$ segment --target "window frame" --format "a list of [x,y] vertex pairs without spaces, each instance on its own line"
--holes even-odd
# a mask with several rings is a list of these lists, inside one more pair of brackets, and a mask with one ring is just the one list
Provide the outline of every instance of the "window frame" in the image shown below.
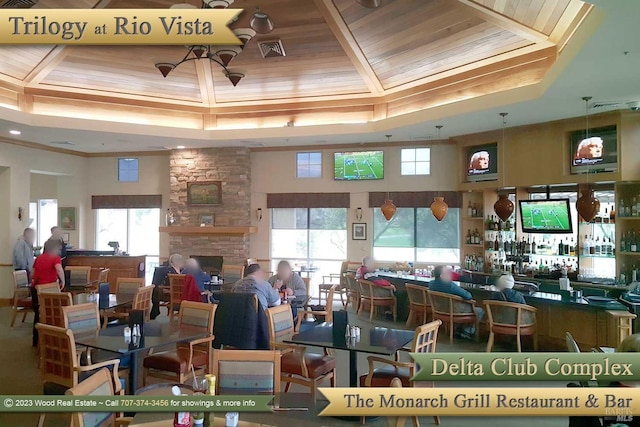
[[[139,173],[140,171],[139,158],[135,157],[120,157],[117,161],[117,182],[122,183],[130,183],[134,182],[135,183],[139,182],[139,177],[140,177]],[[136,172],[136,180],[126,179],[121,179],[121,171],[129,173],[135,170]],[[135,161],[136,168],[121,168],[121,162],[124,161],[126,162],[124,164]]]
[[[296,179],[315,179],[322,178],[323,154],[321,151],[301,151],[296,153]],[[308,157],[307,162],[304,166],[308,175],[306,176],[301,176],[299,172],[300,170],[300,160],[299,155],[305,155],[305,153]],[[319,175],[315,176],[311,176],[312,166],[317,164],[319,167]],[[320,155],[320,163],[311,163],[311,156],[316,154]]]
[[[400,153],[400,176],[431,176],[431,147],[407,147],[405,148],[401,148]],[[419,150],[427,150],[429,154],[429,161],[417,160],[417,155]],[[429,173],[417,173],[417,165],[420,164],[425,164],[425,163],[429,165]],[[403,160],[403,152],[407,151],[412,150],[414,154],[413,156],[413,160]],[[404,173],[403,168],[404,164],[413,164],[413,173]]]

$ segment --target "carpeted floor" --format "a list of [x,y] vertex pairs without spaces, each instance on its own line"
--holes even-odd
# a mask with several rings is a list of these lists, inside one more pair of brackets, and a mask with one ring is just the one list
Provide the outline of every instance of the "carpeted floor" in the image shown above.
[[[26,322],[22,324],[19,317],[14,328],[10,328],[11,310],[7,307],[2,307],[0,313],[0,395],[36,395],[42,392],[40,373],[37,367],[37,352],[31,345],[31,332],[33,315],[29,315]],[[441,417],[441,425],[445,427],[477,427],[481,426],[502,427],[511,427],[519,425],[534,427],[568,427],[568,419],[544,417],[536,418],[498,418],[466,417]],[[485,344],[461,340],[455,340],[453,346],[448,345],[448,338],[441,335],[438,344],[438,352],[455,352],[460,353],[485,350]],[[8,427],[37,426],[38,414],[12,414],[0,413],[0,427]],[[338,386],[348,386],[348,353],[338,351]],[[67,414],[47,414],[45,427],[68,427],[71,419]],[[524,384],[504,383],[438,383],[436,387],[453,387],[466,386],[470,387],[495,386],[505,387],[522,386]],[[361,374],[367,371],[366,354],[359,354],[358,370]],[[539,387],[544,386],[565,387],[565,384],[556,384],[527,383],[526,386]],[[423,426],[433,425],[433,418],[425,418],[420,421]],[[511,351],[511,345],[498,346],[495,351]],[[304,388],[292,385],[291,392],[304,392]],[[388,325],[392,322],[373,320],[380,324]],[[168,321],[164,313],[157,320]],[[385,425],[384,420],[378,420],[375,425]],[[404,324],[395,324],[395,327],[404,328]],[[322,419],[318,419],[318,426],[323,425]]]

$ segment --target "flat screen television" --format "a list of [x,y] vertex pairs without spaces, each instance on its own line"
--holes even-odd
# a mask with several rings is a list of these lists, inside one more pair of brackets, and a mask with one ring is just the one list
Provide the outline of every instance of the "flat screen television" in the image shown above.
[[498,168],[497,143],[493,143],[480,146],[467,147],[466,165],[467,169],[467,182],[497,180],[498,176]]
[[519,200],[521,222],[523,232],[528,233],[559,234],[567,234],[572,233],[572,226],[571,213],[568,199],[547,199],[543,200]]
[[378,180],[384,178],[384,155],[383,151],[363,151],[359,152],[342,152],[334,153],[334,179],[339,181],[348,180]]
[[617,127],[615,125],[611,126],[590,129],[588,133],[584,130],[572,132],[570,136],[571,173],[576,174],[592,172],[612,172],[617,171]]

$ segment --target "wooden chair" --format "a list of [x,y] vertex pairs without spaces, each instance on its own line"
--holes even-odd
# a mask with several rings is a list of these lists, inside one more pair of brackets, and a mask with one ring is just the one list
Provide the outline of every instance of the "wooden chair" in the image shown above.
[[146,286],[138,289],[137,293],[135,294],[132,306],[132,310],[145,310],[145,320],[148,321],[150,320],[150,312],[152,308],[152,297],[154,290],[155,286],[153,285],[151,286]]
[[279,306],[268,308],[265,312],[267,316],[269,327],[269,337],[272,350],[280,350],[282,355],[281,362],[281,380],[286,384],[284,391],[288,392],[291,384],[295,383],[309,388],[314,402],[316,398],[316,389],[319,382],[329,378],[331,387],[336,387],[336,359],[327,355],[306,353],[306,347],[290,344],[285,344],[281,342],[286,338],[290,338],[294,333],[294,322],[292,310],[286,303]]
[[222,277],[225,282],[234,282],[239,280],[244,277],[244,273],[245,267],[241,265],[233,265],[223,264],[222,271],[221,270]]
[[[88,377],[92,372],[105,367],[112,367],[111,375],[116,393],[121,394],[122,388],[118,373],[119,360],[115,359],[92,364],[85,366],[80,365],[76,350],[76,346],[73,332],[69,329],[37,323],[36,327],[39,333],[40,356],[43,378],[43,395],[64,395],[67,390],[78,385],[80,381]],[[42,427],[45,419],[45,414],[41,413],[37,426]]]
[[360,306],[361,300],[361,296],[360,287],[353,273],[348,273],[345,275],[345,279],[347,290],[347,302],[345,306],[346,311],[350,302],[356,313],[358,312]]
[[181,302],[182,302],[183,298],[184,289],[185,285],[186,275],[180,274],[168,274],[169,284],[169,300],[167,308],[168,310],[168,315],[170,319],[170,322],[173,322],[176,311],[179,311]]
[[577,343],[570,332],[567,331],[565,334],[565,339],[567,347],[568,352],[576,353],[580,353],[581,351]]
[[213,334],[214,320],[217,305],[197,302],[183,301],[180,306],[179,319],[179,330],[206,332],[209,336],[187,342],[177,344],[176,350],[153,354],[143,359],[143,385],[146,385],[148,377],[162,378],[183,383],[195,373],[196,375],[210,372],[212,343],[214,338]]
[[60,285],[56,282],[51,282],[53,283],[40,284],[35,286],[37,293],[38,297],[42,293],[61,293]]
[[77,285],[87,285],[91,283],[91,266],[67,266],[64,270],[69,272],[69,276],[70,284],[74,286]]
[[[406,421],[406,416],[400,416],[396,417],[389,417],[388,421],[387,423],[389,427],[405,427]],[[391,380],[390,387],[393,388],[402,388],[402,381],[396,377]]]
[[72,297],[71,293],[65,292],[42,292],[38,294],[39,312],[39,323],[59,327],[64,327],[64,315],[62,309],[63,307],[72,305]]
[[449,343],[453,344],[454,328],[456,324],[473,324],[475,327],[475,338],[477,342],[479,338],[479,319],[475,311],[475,300],[464,300],[459,296],[429,290],[428,294],[434,320],[439,319],[445,324],[449,331]]
[[[111,374],[107,368],[103,368],[92,375],[75,386],[67,390],[64,394],[74,396],[114,396],[114,386],[111,378]],[[118,427],[127,425],[133,420],[130,418],[122,418],[116,417],[116,414],[112,412],[73,412],[71,424],[74,427],[84,427],[113,426]]]
[[407,291],[409,302],[409,306],[410,310],[406,324],[406,326],[410,326],[413,322],[417,320],[419,324],[426,324],[428,320],[432,320],[432,311],[428,295],[429,288],[426,286],[411,284],[406,283],[405,286]]
[[109,282],[108,278],[109,279],[110,270],[109,268],[105,268],[101,270],[100,270],[97,281],[97,283],[107,283]]
[[516,336],[518,352],[521,352],[521,336],[533,336],[533,341],[534,351],[537,351],[536,314],[537,308],[527,305],[502,301],[485,301],[484,304],[486,308],[490,333],[487,345],[486,351],[491,352],[494,342],[495,334]]
[[317,320],[319,316],[324,321],[328,323],[333,323],[333,303],[335,292],[337,285],[333,285],[330,289],[327,297],[325,306],[310,306],[309,309],[302,310],[298,310],[298,318],[296,328],[297,332],[299,330],[303,318],[305,318],[310,315],[314,316]]
[[[360,387],[388,387],[393,379],[398,378],[403,386],[406,387],[434,386],[432,383],[417,383],[411,381],[416,369],[414,362],[400,362],[398,355],[395,360],[391,360],[375,356],[369,356],[367,359],[369,366],[369,370],[367,374],[360,377]],[[413,343],[411,347],[411,353],[435,353],[439,328],[442,323],[440,320],[435,320],[427,324],[416,327]],[[417,417],[412,417],[414,426],[419,426],[419,422]],[[439,417],[434,416],[434,421],[436,425],[440,424]],[[376,362],[385,366],[381,368],[375,369]]]
[[389,307],[392,311],[394,323],[397,319],[397,300],[392,290],[393,289],[376,286],[373,282],[361,279],[357,281],[360,287],[361,299],[360,305],[357,313],[358,317],[364,309],[368,307],[370,312],[369,319],[370,323],[372,320],[375,307]]
[[[143,278],[118,277],[116,280],[116,296],[119,301],[134,301],[136,295],[139,290],[145,287],[145,279]],[[105,329],[110,322],[115,320],[122,321],[128,318],[133,306],[121,306],[109,310],[105,310],[103,314],[104,317],[103,326]]]
[[33,307],[32,302],[30,284],[26,270],[13,271],[14,293],[12,303],[12,313],[11,327],[13,327],[19,311],[23,314],[22,319],[22,323],[24,323],[27,315]]
[[275,394],[280,392],[281,372],[281,357],[279,351],[271,350],[217,350],[213,349],[213,365],[212,372],[216,377],[216,395],[242,395]]

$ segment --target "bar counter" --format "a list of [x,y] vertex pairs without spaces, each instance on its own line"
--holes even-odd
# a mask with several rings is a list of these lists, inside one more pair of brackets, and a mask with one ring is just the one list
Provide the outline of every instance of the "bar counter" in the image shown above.
[[77,250],[68,250],[66,266],[92,266],[91,277],[92,281],[97,280],[101,270],[106,268],[110,269],[108,280],[110,284],[110,293],[116,293],[115,285],[118,277],[145,277],[146,256],[122,256],[106,255],[113,252]]
[[[558,292],[540,292],[523,293],[527,304],[537,308],[537,328],[539,347],[541,351],[566,350],[565,333],[570,332],[583,351],[588,351],[592,348],[599,347],[617,347],[620,341],[621,333],[629,333],[634,315],[629,312],[627,307],[616,300],[600,302],[590,301],[584,297],[577,300],[566,298]],[[405,283],[409,283],[427,286],[432,279],[418,276],[400,276],[394,273],[379,272],[378,276],[386,278],[397,287],[396,295],[398,300],[398,319],[408,319],[408,301]],[[483,301],[489,299],[493,291],[489,285],[459,282],[460,286],[471,293],[478,307],[483,307]]]

